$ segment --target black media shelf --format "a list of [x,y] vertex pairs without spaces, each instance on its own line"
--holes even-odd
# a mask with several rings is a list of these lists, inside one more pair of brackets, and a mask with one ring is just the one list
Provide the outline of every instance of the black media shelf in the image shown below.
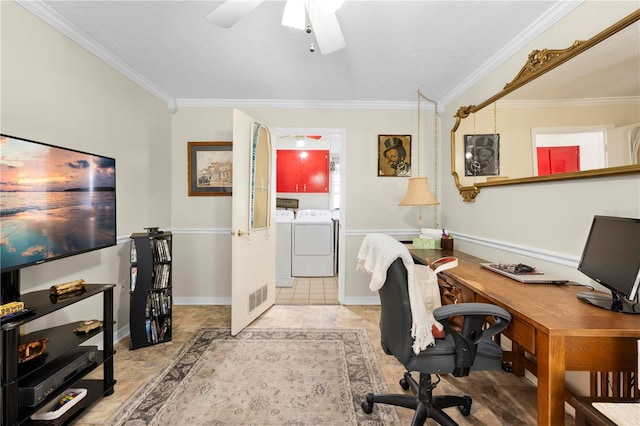
[[172,336],[172,232],[163,232],[158,234],[140,233],[131,234],[131,243],[130,256],[131,262],[130,301],[130,330],[131,340],[130,349],[136,349],[170,341]]
[[[86,388],[88,392],[83,401],[85,408],[104,396],[112,395],[116,381],[113,374],[113,324],[113,284],[87,284],[84,292],[67,298],[51,296],[48,290],[41,290],[22,294],[19,300],[25,303],[25,307],[35,309],[32,313],[10,322],[3,323],[1,327],[2,339],[2,367],[0,371],[0,379],[2,390],[2,426],[17,425],[30,422],[30,417],[44,405],[59,397],[68,388]],[[19,406],[19,389],[32,375],[42,373],[43,377],[56,373],[56,361],[78,348],[89,339],[101,333],[103,338],[103,350],[97,351],[96,362],[81,371],[64,378],[64,382],[34,406]],[[73,322],[32,332],[24,335],[20,335],[20,327],[28,323],[79,302],[100,294],[103,296],[103,306],[102,327],[87,334],[77,334],[72,331],[79,325],[80,321]],[[40,357],[22,364],[18,364],[18,346],[42,338],[48,338],[45,354]],[[85,380],[84,376],[102,366],[102,379]]]

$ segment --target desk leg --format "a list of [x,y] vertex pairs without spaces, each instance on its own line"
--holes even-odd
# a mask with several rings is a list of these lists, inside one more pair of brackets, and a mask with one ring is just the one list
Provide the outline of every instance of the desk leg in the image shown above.
[[538,365],[538,387],[537,391],[538,405],[538,425],[555,426],[564,424],[565,368],[565,341],[563,337],[558,337],[550,336],[538,331],[536,334],[536,346]]
[[514,341],[512,343],[512,368],[513,374],[519,377],[524,376],[524,363],[525,351],[523,346]]

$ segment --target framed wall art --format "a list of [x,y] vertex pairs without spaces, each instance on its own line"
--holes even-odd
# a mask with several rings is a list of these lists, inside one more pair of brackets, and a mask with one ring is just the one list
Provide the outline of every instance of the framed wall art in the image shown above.
[[378,135],[378,176],[398,176],[411,177],[411,135]]
[[495,176],[499,175],[500,166],[499,157],[499,146],[500,134],[464,134],[465,164],[465,176]]
[[232,142],[188,142],[188,196],[232,196]]

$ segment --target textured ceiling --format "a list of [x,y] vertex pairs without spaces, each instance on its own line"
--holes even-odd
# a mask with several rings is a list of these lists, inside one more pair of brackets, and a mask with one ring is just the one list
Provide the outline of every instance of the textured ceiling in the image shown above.
[[182,100],[259,100],[390,103],[415,102],[417,88],[432,99],[443,103],[478,72],[497,65],[510,56],[517,41],[522,45],[535,35],[535,29],[549,25],[577,3],[556,1],[365,1],[347,0],[336,13],[346,41],[346,48],[328,55],[308,52],[313,37],[299,30],[282,27],[280,23],[284,1],[266,1],[229,29],[218,28],[203,18],[222,2],[216,1],[47,1],[20,3],[31,11],[35,5],[40,13],[56,21],[58,27],[69,29],[74,36],[121,62],[127,70],[166,98]]

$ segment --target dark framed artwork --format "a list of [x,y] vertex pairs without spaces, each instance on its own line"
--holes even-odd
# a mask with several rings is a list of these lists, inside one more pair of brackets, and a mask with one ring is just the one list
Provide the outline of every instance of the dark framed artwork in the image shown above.
[[396,176],[411,177],[411,135],[378,135],[378,176]]
[[232,142],[188,142],[188,196],[232,196]]
[[500,134],[470,134],[464,135],[465,176],[495,176],[499,175],[500,166],[499,151],[499,146]]

